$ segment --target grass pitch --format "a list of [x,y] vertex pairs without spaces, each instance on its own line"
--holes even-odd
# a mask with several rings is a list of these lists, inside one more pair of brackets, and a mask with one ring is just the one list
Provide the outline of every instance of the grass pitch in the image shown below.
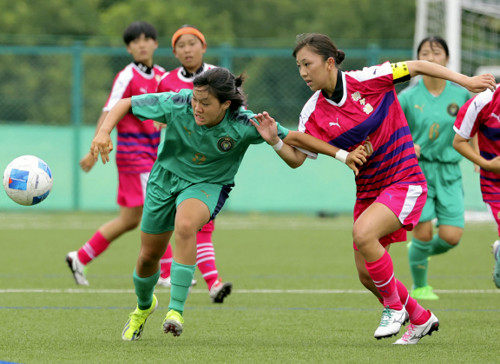
[[[195,277],[198,281],[186,304],[184,333],[177,338],[163,334],[161,327],[169,302],[169,289],[158,289],[159,309],[148,319],[141,341],[123,343],[120,332],[136,302],[131,276],[139,249],[139,232],[135,231],[122,236],[98,259],[88,266],[89,287],[76,286],[64,259],[67,252],[79,248],[102,223],[116,216],[112,214],[68,213],[30,213],[0,213],[0,360],[21,363],[362,363],[415,363],[419,362],[434,363],[495,363],[499,361],[498,340],[500,333],[500,290],[496,289],[491,278],[493,263],[490,246],[497,236],[496,227],[493,223],[467,223],[462,241],[457,248],[430,260],[429,281],[441,299],[437,301],[420,301],[425,307],[431,309],[440,320],[440,331],[412,346],[404,347],[391,345],[399,337],[377,341],[372,336],[380,318],[381,306],[359,283],[353,260],[350,217],[325,218],[291,215],[242,215],[222,214],[217,218],[214,236],[218,269],[223,279],[233,283],[233,292],[222,305],[211,304],[205,283],[197,270]],[[408,288],[411,284],[405,243],[391,247],[396,275]]]

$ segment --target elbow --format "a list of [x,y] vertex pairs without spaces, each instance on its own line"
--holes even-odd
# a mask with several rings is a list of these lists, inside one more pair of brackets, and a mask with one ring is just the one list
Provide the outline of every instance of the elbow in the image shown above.
[[299,167],[303,164],[303,161],[295,160],[293,161],[289,161],[287,162],[288,166],[292,168],[293,169],[295,169]]

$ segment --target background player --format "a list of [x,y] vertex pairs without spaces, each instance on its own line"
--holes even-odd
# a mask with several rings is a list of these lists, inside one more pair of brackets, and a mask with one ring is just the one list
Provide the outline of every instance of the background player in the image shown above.
[[[405,114],[413,138],[419,165],[426,178],[428,191],[427,199],[419,221],[414,230],[408,253],[410,269],[414,282],[411,296],[417,299],[434,300],[439,298],[427,282],[428,260],[430,256],[444,253],[457,246],[462,236],[464,225],[464,196],[461,171],[459,163],[462,158],[453,147],[453,125],[459,109],[470,97],[470,93],[464,88],[444,79],[425,75],[415,85],[404,90],[397,96]],[[422,39],[417,49],[418,59],[446,66],[449,60],[449,51],[446,41],[437,35]],[[434,235],[432,221],[437,217],[438,232]]]
[[[117,127],[117,140],[116,163],[118,170],[118,187],[117,202],[119,206],[119,215],[114,219],[103,224],[85,244],[77,251],[73,251],[67,254],[66,260],[77,284],[82,285],[89,285],[85,275],[85,266],[95,259],[107,249],[112,242],[124,233],[137,227],[141,219],[146,185],[150,171],[156,159],[158,146],[160,141],[160,131],[156,128],[151,120],[143,122],[129,112],[123,116]],[[153,55],[158,46],[156,29],[150,23],[138,21],[130,24],[123,33],[123,39],[126,45],[127,51],[131,54],[133,61],[117,74],[114,80],[111,92],[105,104],[96,126],[96,134],[109,112],[119,100],[135,95],[156,92],[160,78],[165,71],[153,63]],[[86,172],[90,171],[95,164],[95,160],[89,152],[80,162],[82,170]]]
[[[483,200],[489,207],[498,226],[498,235],[500,236],[500,144],[500,130],[498,126],[500,119],[500,92],[497,85],[496,91],[487,90],[477,95],[461,107],[454,125],[455,135],[453,145],[459,153],[480,167],[480,183]],[[495,262],[493,274],[495,285],[500,289],[500,241],[496,240],[492,245]],[[477,134],[479,153],[467,142]]]
[[[210,64],[204,63],[203,58],[207,48],[205,37],[196,27],[189,25],[184,25],[177,30],[172,37],[172,46],[175,57],[180,61],[181,66],[163,75],[158,88],[158,92],[177,92],[183,89],[193,89],[193,79],[204,71],[216,67]],[[232,287],[232,283],[228,282],[222,282],[217,269],[215,258],[215,252],[212,240],[212,236],[214,229],[214,220],[204,225],[197,235],[197,266],[207,284],[210,297],[214,303],[222,303],[226,296],[230,294]],[[161,260],[161,273],[158,281],[158,285],[170,287],[170,273],[172,261],[172,250],[170,242],[166,251]],[[197,284],[194,279],[192,285]]]

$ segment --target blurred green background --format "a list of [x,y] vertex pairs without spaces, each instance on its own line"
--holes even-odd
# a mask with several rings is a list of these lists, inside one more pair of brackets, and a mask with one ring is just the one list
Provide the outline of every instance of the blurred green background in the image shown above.
[[[116,210],[116,170],[113,165],[99,165],[89,174],[82,173],[77,162],[88,151],[97,119],[106,100],[116,73],[131,61],[122,41],[122,32],[129,23],[140,19],[152,23],[158,30],[160,47],[155,54],[155,62],[168,70],[179,66],[170,46],[171,35],[183,24],[194,24],[204,33],[208,43],[206,62],[226,67],[235,73],[245,73],[247,77],[244,87],[250,110],[269,111],[280,122],[291,129],[296,129],[299,113],[311,93],[299,76],[291,54],[297,33],[318,32],[328,34],[347,55],[342,67],[346,70],[357,69],[389,60],[393,62],[412,58],[417,1],[378,0],[336,1],[314,0],[293,2],[286,0],[233,1],[217,0],[206,2],[192,0],[138,1],[83,0],[76,2],[64,0],[49,0],[42,2],[22,0],[13,3],[0,2],[0,166],[0,172],[15,157],[25,154],[34,154],[45,160],[53,168],[54,188],[49,198],[34,209],[61,210]],[[355,191],[352,174],[346,166],[326,158],[308,162],[298,170],[290,170],[270,149],[262,145],[250,149],[236,178],[236,185],[225,208],[230,211],[255,211],[325,213],[351,212]],[[463,165],[467,209],[484,210],[478,187],[478,178],[467,161]],[[0,193],[0,210],[21,210],[26,208],[14,204],[4,193]]]

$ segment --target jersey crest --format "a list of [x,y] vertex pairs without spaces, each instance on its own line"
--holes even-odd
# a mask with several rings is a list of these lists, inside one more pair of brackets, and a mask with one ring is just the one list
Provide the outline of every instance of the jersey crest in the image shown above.
[[235,142],[232,138],[228,137],[222,137],[218,140],[217,144],[217,148],[222,152],[227,152],[233,148],[235,144]]

